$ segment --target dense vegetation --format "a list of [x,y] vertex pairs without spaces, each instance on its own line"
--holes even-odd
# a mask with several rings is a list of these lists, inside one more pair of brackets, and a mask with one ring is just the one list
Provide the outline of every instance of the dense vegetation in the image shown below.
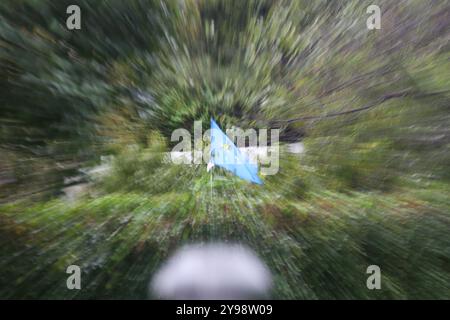
[[[0,298],[148,298],[148,281],[167,256],[184,243],[225,240],[247,243],[267,263],[274,276],[273,298],[450,298],[450,187],[450,109],[450,4],[445,1],[377,1],[383,12],[381,30],[366,29],[367,7],[373,1],[187,1],[32,1],[0,1]],[[282,144],[302,140],[306,150],[299,158],[281,149],[279,174],[264,177],[264,186],[251,185],[219,170],[215,172],[212,195],[205,165],[188,166],[166,163],[161,154],[171,149],[170,135],[176,127],[192,130],[193,122],[200,119],[206,129],[211,115],[223,127],[280,128]],[[65,268],[72,263],[83,267],[83,290],[67,290]],[[373,291],[366,289],[366,267],[372,263],[382,267],[382,290]],[[82,30],[66,30],[67,6],[76,2],[82,10]],[[102,176],[80,173],[101,163],[103,157],[112,156],[110,172]],[[81,179],[85,187],[82,195],[69,201],[62,188]]]

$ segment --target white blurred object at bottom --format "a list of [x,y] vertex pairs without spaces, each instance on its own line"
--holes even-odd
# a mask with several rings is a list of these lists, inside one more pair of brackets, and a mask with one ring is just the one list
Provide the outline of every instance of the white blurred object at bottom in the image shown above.
[[271,276],[269,270],[251,250],[239,244],[200,244],[186,246],[177,251],[162,267],[155,275],[150,284],[150,288],[153,294],[159,298],[168,299],[244,299],[263,298],[267,297],[271,286]]

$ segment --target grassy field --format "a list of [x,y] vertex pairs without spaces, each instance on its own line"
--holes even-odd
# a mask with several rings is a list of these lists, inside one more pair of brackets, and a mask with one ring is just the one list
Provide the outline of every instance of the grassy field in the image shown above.
[[[151,298],[148,292],[148,284],[153,273],[169,255],[183,244],[203,242],[238,242],[246,244],[256,252],[269,267],[274,277],[274,284],[271,296],[277,299],[372,299],[387,298],[406,299],[429,298],[450,298],[450,226],[448,186],[437,184],[418,184],[411,181],[391,193],[367,192],[305,191],[300,198],[292,193],[293,186],[283,184],[281,177],[276,181],[267,180],[264,186],[250,185],[222,172],[215,173],[212,188],[206,170],[197,166],[189,169],[167,167],[167,176],[171,179],[176,176],[171,189],[156,195],[130,191],[86,196],[75,202],[57,200],[31,205],[25,202],[0,206],[2,256],[1,260],[0,293],[1,298]],[[65,268],[71,264],[78,264],[82,269],[82,290],[67,290]],[[373,263],[381,267],[382,274],[382,290],[368,290],[366,286],[366,268]]]

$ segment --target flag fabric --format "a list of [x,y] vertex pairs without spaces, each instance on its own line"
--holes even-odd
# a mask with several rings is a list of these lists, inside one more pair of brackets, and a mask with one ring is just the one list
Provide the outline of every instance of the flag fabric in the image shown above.
[[247,181],[259,184],[263,183],[258,174],[258,167],[257,163],[251,163],[245,154],[242,153],[219,127],[215,121],[211,118],[211,140],[210,163],[208,163],[208,171],[213,166],[218,166],[230,171],[237,176]]

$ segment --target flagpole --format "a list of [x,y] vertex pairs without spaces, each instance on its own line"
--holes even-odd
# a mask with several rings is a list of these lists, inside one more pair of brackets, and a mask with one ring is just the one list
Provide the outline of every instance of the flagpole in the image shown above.
[[212,205],[212,170],[211,168],[210,183],[210,202]]

